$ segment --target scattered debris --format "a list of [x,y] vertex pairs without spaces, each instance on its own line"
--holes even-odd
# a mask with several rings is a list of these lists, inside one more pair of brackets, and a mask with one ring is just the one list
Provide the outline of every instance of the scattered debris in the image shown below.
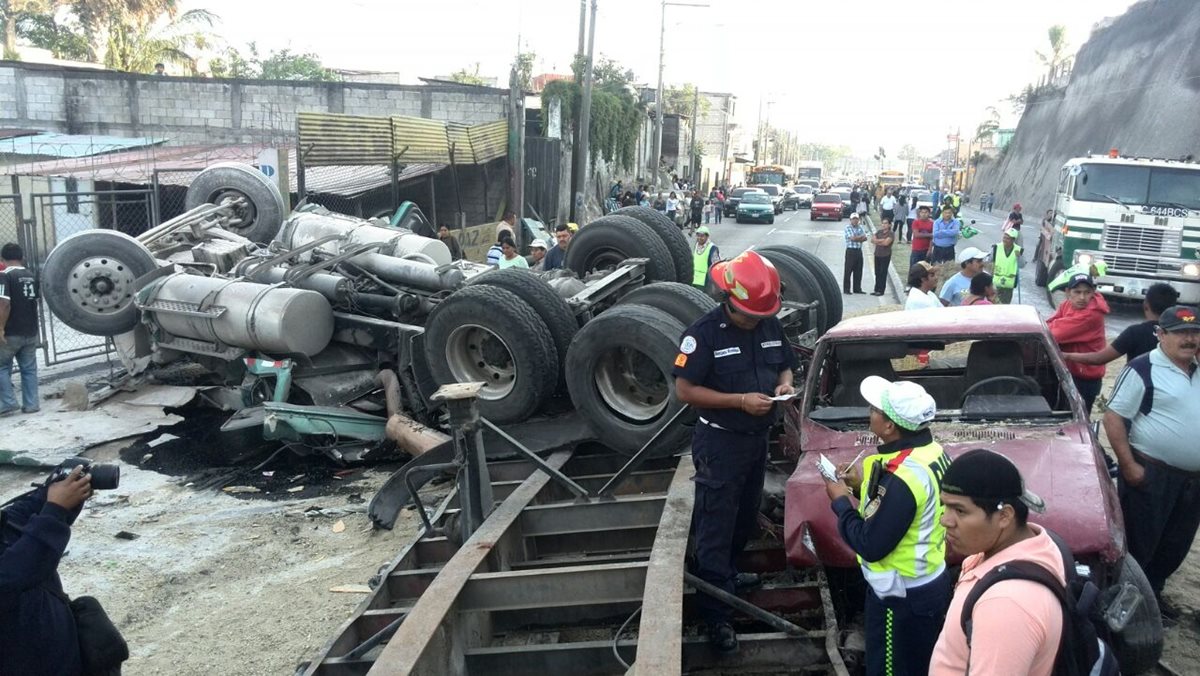
[[335,593],[371,593],[372,589],[370,586],[358,584],[359,585],[342,585],[331,587],[329,591]]
[[291,487],[285,490],[289,493],[296,493],[304,490],[305,486],[303,484],[298,486]]
[[118,539],[129,540],[135,540],[141,537],[139,534],[128,531],[123,530],[116,533],[114,537]]
[[253,493],[257,493],[261,491],[257,487],[249,486],[229,486],[222,489],[224,492],[232,494]]
[[86,384],[81,381],[73,380],[67,382],[64,387],[62,398],[62,404],[61,409],[67,411],[86,411],[89,407],[89,394]]
[[332,532],[336,533],[340,533],[346,530],[346,526],[344,520],[339,520],[334,524],[332,528]]

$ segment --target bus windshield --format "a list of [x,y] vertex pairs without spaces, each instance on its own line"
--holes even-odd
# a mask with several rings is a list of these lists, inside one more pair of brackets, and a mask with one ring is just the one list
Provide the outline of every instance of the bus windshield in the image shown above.
[[1082,201],[1120,203],[1127,205],[1173,207],[1200,211],[1200,170],[1170,167],[1103,164],[1084,164],[1077,176],[1073,198]]

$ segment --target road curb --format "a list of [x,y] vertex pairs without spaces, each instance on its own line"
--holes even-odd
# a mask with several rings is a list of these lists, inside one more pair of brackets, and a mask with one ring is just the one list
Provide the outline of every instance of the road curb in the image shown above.
[[904,284],[895,268],[889,262],[888,269],[888,275],[891,286],[891,292],[894,302],[897,304],[903,305],[905,301],[902,290],[904,288]]

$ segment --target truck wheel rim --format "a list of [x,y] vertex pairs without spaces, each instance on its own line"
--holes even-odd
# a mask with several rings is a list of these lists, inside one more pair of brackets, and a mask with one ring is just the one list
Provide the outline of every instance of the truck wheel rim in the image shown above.
[[605,352],[596,363],[595,380],[599,394],[609,408],[622,417],[635,422],[648,422],[660,416],[668,405],[670,390],[665,376],[649,356],[639,351],[626,347],[616,347]]
[[250,229],[256,220],[257,214],[253,201],[243,193],[233,189],[225,188],[210,196],[209,203],[220,204],[224,200],[228,198],[237,202],[233,207],[235,218],[224,227],[239,234]]
[[586,268],[586,272],[604,271],[616,269],[619,265],[630,257],[623,252],[612,248],[600,249],[592,253],[587,262]]
[[478,395],[484,400],[497,400],[509,395],[515,386],[516,369],[511,349],[500,336],[483,326],[470,324],[457,327],[448,338],[446,346],[447,363],[457,382],[481,382],[486,383]]
[[72,301],[86,312],[96,315],[112,314],[128,306],[132,301],[132,293],[135,276],[128,266],[122,262],[110,257],[91,257],[81,261],[72,268],[68,285]]

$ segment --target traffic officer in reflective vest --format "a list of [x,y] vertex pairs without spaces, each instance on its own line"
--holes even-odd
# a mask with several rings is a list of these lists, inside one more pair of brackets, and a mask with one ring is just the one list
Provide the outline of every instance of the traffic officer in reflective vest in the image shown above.
[[[860,394],[870,406],[870,429],[881,441],[876,453],[863,459],[861,471],[856,465],[840,468],[846,482],[826,480],[826,489],[838,518],[839,533],[856,554],[867,584],[865,610],[867,675],[926,674],[952,593],[953,582],[945,568],[945,530],[941,523],[940,483],[951,461],[927,428],[936,414],[935,400],[919,385],[911,382],[891,382],[873,375],[860,383]],[[850,486],[858,491],[858,509],[854,507]]]
[[1022,247],[1016,244],[1020,231],[1011,227],[1004,231],[1001,243],[993,246],[993,278],[998,297],[1001,303],[1009,305],[1012,301],[1013,293],[1016,285]]
[[[730,260],[719,262],[711,270],[712,279],[723,295],[723,303],[685,330],[674,366],[677,397],[699,411],[692,442],[695,490],[692,535],[695,552],[694,574],[727,592],[734,593],[738,576],[735,566],[736,559],[755,532],[767,456],[768,432],[776,420],[776,406],[771,397],[793,394],[793,370],[799,365],[776,315],[781,307],[781,280],[773,265],[754,251],[747,251]],[[718,600],[702,595],[697,599],[712,645],[721,652],[734,652],[739,644],[730,623],[730,609]]]
[[701,289],[705,289],[709,271],[712,266],[720,257],[719,250],[710,240],[710,232],[707,226],[700,226],[696,231],[696,242],[693,249],[693,285]]

